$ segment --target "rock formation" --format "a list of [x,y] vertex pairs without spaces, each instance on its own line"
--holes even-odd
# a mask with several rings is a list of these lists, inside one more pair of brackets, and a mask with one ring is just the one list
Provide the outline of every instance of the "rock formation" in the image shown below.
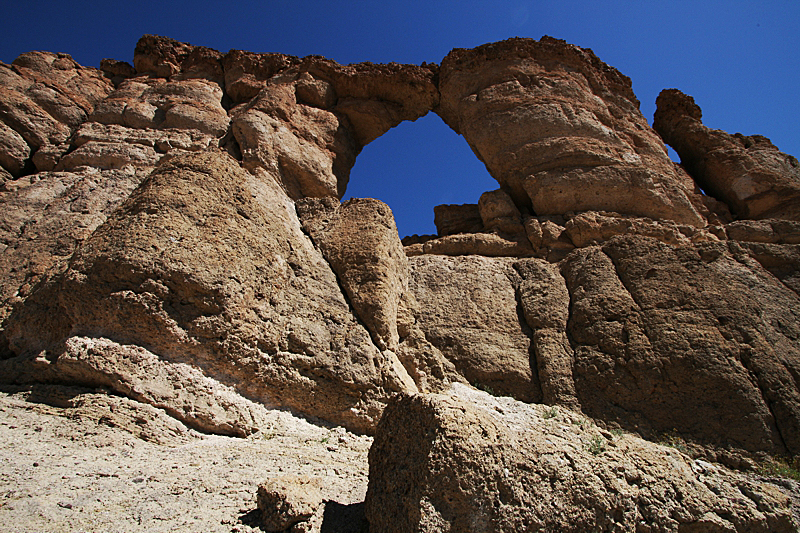
[[489,532],[554,531],[570,532],[597,531],[625,532],[636,531],[761,531],[765,532],[796,531],[787,497],[771,485],[753,482],[740,475],[701,460],[694,461],[672,448],[656,445],[629,435],[617,436],[586,424],[572,411],[525,405],[455,385],[449,395],[399,396],[388,406],[370,452],[370,478],[366,504],[371,533],[396,532],[485,531]]
[[[36,398],[54,403],[67,387],[81,387],[146,405],[185,430],[244,436],[263,430],[269,409],[280,408],[376,436],[374,464],[399,474],[405,456],[421,469],[401,480],[420,494],[405,502],[390,479],[376,477],[370,491],[373,528],[388,530],[384,519],[422,530],[532,527],[627,530],[643,519],[655,531],[784,530],[791,525],[784,496],[740,477],[627,437],[619,444],[598,429],[570,436],[540,420],[544,404],[560,417],[585,420],[657,441],[667,434],[682,440],[695,456],[745,470],[766,457],[800,455],[800,232],[797,161],[758,136],[732,135],[706,128],[692,99],[673,89],[661,93],[653,131],[639,111],[630,80],[586,50],[555,39],[513,39],[468,50],[455,49],[438,65],[341,65],[325,58],[213,50],[146,35],[136,46],[133,63],[104,59],[99,70],[79,66],[65,54],[31,52],[0,68],[0,268],[0,380],[4,385],[50,391]],[[467,205],[435,207],[437,234],[400,240],[389,205],[370,198],[340,202],[359,151],[388,129],[433,111],[466,140],[500,186]],[[495,400],[465,392],[468,385],[513,399]],[[671,162],[659,134],[681,154],[681,165]],[[605,447],[614,453],[585,451],[586,438]],[[513,413],[512,428],[490,409]],[[564,510],[560,518],[530,499]],[[394,509],[381,518],[377,506]]]

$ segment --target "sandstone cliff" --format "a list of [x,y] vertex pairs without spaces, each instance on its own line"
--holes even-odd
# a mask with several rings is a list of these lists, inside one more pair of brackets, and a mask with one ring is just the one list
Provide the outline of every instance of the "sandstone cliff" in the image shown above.
[[[479,400],[426,397],[468,384],[521,402],[551,406],[648,439],[680,438],[696,456],[746,470],[765,457],[800,455],[800,232],[796,196],[800,183],[797,160],[778,151],[766,138],[708,130],[692,98],[670,89],[659,97],[654,131],[640,112],[628,78],[587,50],[556,39],[513,39],[468,50],[455,49],[437,65],[340,65],[329,59],[231,51],[226,53],[147,35],[136,45],[133,64],[105,59],[99,69],[81,67],[65,54],[31,52],[0,66],[0,266],[0,382],[17,390],[47,385],[42,401],[67,386],[104,391],[146,405],[199,432],[245,436],[265,429],[270,409],[281,408],[367,434],[395,431],[402,408],[384,409],[396,393],[424,417]],[[341,201],[356,157],[367,144],[404,120],[414,120],[432,111],[463,137],[499,184],[469,205],[436,207],[437,235],[400,240],[390,208],[376,199]],[[722,502],[748,490],[733,474],[713,497],[683,469],[673,487],[697,495],[672,523],[641,502],[662,488],[625,489],[626,498],[600,504],[564,499],[563,506],[619,515],[613,523],[629,529],[634,509],[658,531],[684,527],[713,531],[746,530],[754,524],[786,531],[789,501],[770,499],[770,512],[745,506],[734,514],[717,513]],[[437,513],[403,507],[435,529],[458,511],[430,501]],[[508,522],[563,527],[541,509]],[[393,461],[400,452],[380,440],[375,461]],[[638,440],[626,447],[639,463],[654,464]],[[441,459],[455,470],[471,447],[454,447],[455,456]],[[448,416],[418,431],[450,433]],[[493,506],[474,490],[459,505]],[[587,457],[575,458],[570,476],[585,476]],[[662,137],[682,156],[681,165],[670,162]],[[390,497],[376,480],[372,502]],[[472,424],[492,425],[466,406]],[[590,490],[603,495],[614,484],[607,480]],[[651,475],[672,479],[666,462]],[[542,443],[513,452],[536,456]],[[520,417],[535,418],[536,408],[519,407]],[[602,458],[610,473],[621,458]],[[575,511],[586,527],[600,524]]]

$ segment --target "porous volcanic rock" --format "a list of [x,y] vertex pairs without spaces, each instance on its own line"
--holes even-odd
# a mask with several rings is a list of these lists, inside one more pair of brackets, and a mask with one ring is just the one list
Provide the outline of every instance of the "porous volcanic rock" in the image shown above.
[[767,138],[760,135],[746,136],[738,133],[733,135],[706,127],[702,122],[702,112],[691,97],[676,89],[665,89],[658,95],[653,127],[680,156],[682,163],[701,187],[717,198],[727,203],[733,213],[740,218],[754,219],[773,218],[800,220],[800,164],[796,158],[780,151]]
[[6,323],[7,355],[17,356],[5,361],[6,369],[28,364],[33,370],[19,380],[64,380],[57,371],[47,373],[36,365],[58,367],[58,357],[68,339],[77,336],[108,339],[120,344],[140,346],[169,363],[189,365],[247,398],[266,405],[290,407],[360,431],[372,431],[389,393],[408,389],[409,379],[393,352],[379,350],[351,312],[332,270],[301,229],[293,203],[273,181],[257,181],[225,154],[206,152],[176,156],[162,163],[116,212],[104,223],[73,257],[69,269],[28,298]]
[[582,532],[595,530],[617,532],[643,531],[764,532],[796,532],[789,497],[776,485],[758,482],[710,463],[690,459],[676,450],[627,435],[616,437],[583,422],[582,417],[566,409],[532,406],[455,385],[448,395],[398,395],[386,408],[369,455],[370,477],[365,509],[372,533],[464,531],[507,532],[530,531]]
[[361,148],[355,140],[347,119],[328,110],[298,103],[296,93],[299,81],[296,76],[285,75],[271,81],[255,98],[233,110],[232,132],[241,149],[244,167],[254,173],[264,172],[280,183],[289,196],[294,199],[330,196],[340,199],[344,194],[350,171]]
[[796,340],[800,334],[800,302],[797,295],[756,262],[736,242],[710,242],[692,246],[673,246],[651,238],[623,235],[612,239],[603,246],[582,248],[570,254],[560,266],[570,294],[570,316],[567,330],[574,352],[573,372],[576,393],[583,413],[610,421],[616,419],[622,426],[657,439],[659,434],[674,433],[717,449],[722,460],[730,448],[792,455],[800,452],[800,394],[796,378],[800,373],[800,352]]
[[342,204],[334,198],[314,198],[298,201],[298,212],[302,224],[335,272],[357,315],[370,331],[377,346],[382,349],[396,350],[398,346],[397,317],[399,303],[408,286],[408,264],[391,211],[387,205],[375,199],[352,199]]
[[516,283],[518,278],[511,259],[474,256],[453,257],[437,255],[425,255],[409,259],[409,291],[414,295],[416,306],[413,310],[415,325],[423,331],[426,339],[442,353],[471,384],[525,401],[541,401],[542,396],[531,339],[532,332],[518,310]]
[[451,128],[462,135],[493,176],[520,207],[530,206],[537,215],[559,215],[573,211],[604,210],[670,220],[696,226],[705,225],[702,201],[689,177],[677,169],[669,159],[663,143],[640,113],[629,79],[601,61],[591,51],[545,36],[539,41],[517,38],[469,49],[454,49],[443,59],[439,73],[440,103],[436,111]]
[[5,273],[0,279],[0,325],[14,305],[22,302],[36,285],[51,272],[56,272],[63,268],[75,250],[139,184],[147,174],[147,169],[127,168],[117,170],[86,169],[81,172],[44,172],[8,181],[0,188],[0,269]]
[[437,229],[438,236],[445,236],[460,233],[477,233],[483,231],[484,227],[479,208],[477,204],[443,204],[434,207],[434,223]]

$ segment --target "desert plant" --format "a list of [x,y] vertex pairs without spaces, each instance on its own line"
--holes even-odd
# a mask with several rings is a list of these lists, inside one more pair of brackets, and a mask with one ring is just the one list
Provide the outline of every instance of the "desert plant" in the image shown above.
[[543,418],[548,419],[555,418],[558,413],[556,407],[552,406],[544,411],[543,416]]
[[596,435],[591,439],[587,449],[590,453],[594,455],[598,455],[604,452],[606,443],[604,438],[600,435]]
[[800,482],[800,458],[796,458],[789,460],[782,458],[769,458],[758,464],[757,472],[761,475],[769,477],[780,477],[792,479]]

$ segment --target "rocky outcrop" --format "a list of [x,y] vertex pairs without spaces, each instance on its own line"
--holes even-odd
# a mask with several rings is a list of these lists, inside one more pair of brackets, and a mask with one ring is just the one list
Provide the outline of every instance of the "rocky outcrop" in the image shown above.
[[424,333],[424,337],[442,353],[455,367],[459,374],[476,387],[487,388],[498,394],[509,395],[524,401],[539,402],[542,396],[531,341],[532,332],[522,316],[518,307],[516,284],[517,275],[510,260],[505,258],[495,259],[477,256],[453,257],[426,255],[409,259],[409,290],[416,298],[416,307],[412,310],[415,325]]
[[588,247],[571,254],[560,266],[571,296],[568,332],[575,355],[573,370],[575,387],[582,410],[590,416],[617,420],[625,427],[652,436],[671,431],[718,449],[723,460],[728,447],[779,454],[798,453],[798,360],[798,316],[800,301],[795,294],[748,256],[736,243],[705,243],[695,247],[671,246],[653,239],[627,236],[614,238],[601,248]]
[[[516,39],[449,53],[441,65],[340,65],[324,58],[218,51],[147,35],[138,43],[132,64],[106,59],[99,70],[80,67],[64,54],[30,53],[0,68],[0,267],[6,274],[0,281],[0,376],[21,386],[70,383],[106,389],[152,406],[197,430],[241,436],[259,430],[266,407],[281,407],[371,433],[392,393],[444,392],[454,383],[470,384],[521,400],[566,408],[653,439],[670,431],[706,458],[744,467],[763,454],[800,454],[800,330],[800,228],[792,213],[793,162],[757,139],[706,131],[688,98],[669,91],[660,100],[657,123],[670,143],[691,145],[708,168],[772,168],[745,178],[761,188],[741,205],[710,187],[683,152],[684,165],[716,199],[704,195],[682,166],[671,163],[660,139],[641,115],[629,80],[586,50],[554,39]],[[415,120],[432,109],[463,136],[501,186],[464,206],[436,206],[437,235],[411,238],[402,249],[390,208],[377,200],[355,199],[340,205],[356,156],[370,142],[403,120]],[[724,178],[722,187],[739,192],[744,187]],[[739,220],[732,222],[724,202],[730,203]]]
[[39,151],[51,151],[57,146],[63,152],[71,135],[92,113],[95,107],[113,90],[113,86],[98,69],[80,67],[69,55],[44,52],[29,52],[18,57],[11,65],[0,63],[0,148],[0,165],[15,177],[31,172],[35,168],[39,170],[52,170],[52,165],[48,168],[37,168],[31,158]]
[[[415,389],[396,356],[376,349],[366,329],[355,319],[331,269],[300,228],[293,203],[274,182],[256,181],[225,154],[206,153],[173,157],[161,165],[74,255],[67,271],[44,286],[7,320],[5,336],[14,357],[4,362],[4,376],[25,363],[32,369],[17,381],[72,379],[58,372],[63,345],[72,337],[106,338],[119,344],[140,346],[170,364],[186,364],[235,391],[238,395],[265,405],[290,407],[362,431],[371,431],[390,392]],[[35,367],[42,360],[52,373]]]
[[682,163],[702,188],[717,198],[727,203],[733,213],[741,218],[754,219],[774,218],[800,220],[800,164],[795,157],[781,152],[765,137],[760,135],[746,136],[737,133],[733,135],[719,130],[713,130],[703,125],[701,109],[692,98],[676,89],[666,89],[659,94],[653,127],[680,156]]
[[676,89],[664,89],[658,97],[653,126],[664,139],[681,157],[681,162],[701,187],[717,198],[727,203],[733,213],[741,218],[755,219],[774,218],[800,220],[800,165],[794,157],[779,151],[766,137],[759,135],[746,136],[739,133],[733,135],[706,127],[702,122],[703,113],[692,97],[684,94]]
[[337,276],[356,314],[370,331],[377,346],[382,349],[396,350],[398,345],[397,317],[400,300],[408,286],[408,262],[400,241],[391,211],[387,205],[375,199],[353,199],[341,205],[333,198],[309,199],[298,202],[298,212],[304,229],[320,249]]
[[108,170],[87,169],[81,173],[65,172],[44,172],[7,182],[0,189],[0,268],[5,274],[0,279],[0,324],[10,312],[13,305],[21,303],[39,282],[50,273],[58,272],[64,267],[75,250],[137,186],[147,174],[143,170],[129,167],[124,169]]
[[440,237],[450,235],[462,233],[478,233],[483,231],[483,223],[478,205],[476,204],[446,204],[434,206],[434,223],[437,229],[437,233]]
[[471,50],[455,49],[443,59],[440,70],[441,101],[436,111],[453,129],[464,137],[492,175],[520,207],[530,206],[536,215],[561,215],[571,211],[604,210],[668,220],[701,227],[705,224],[702,201],[689,177],[672,164],[660,139],[650,128],[640,112],[628,78],[599,60],[592,52],[545,36],[539,41],[518,38],[481,46]]
[[691,459],[672,448],[656,445],[629,435],[616,436],[586,423],[572,411],[523,404],[456,385],[448,395],[400,395],[386,408],[369,455],[370,478],[365,507],[372,532],[401,532],[478,531],[497,532],[538,531],[624,531],[785,532],[796,531],[789,500],[776,485],[755,481],[716,465]]

